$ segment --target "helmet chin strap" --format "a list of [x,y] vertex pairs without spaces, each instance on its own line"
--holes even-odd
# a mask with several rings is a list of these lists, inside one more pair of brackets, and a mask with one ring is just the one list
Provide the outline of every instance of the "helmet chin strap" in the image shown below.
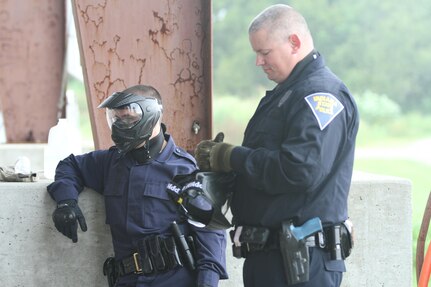
[[159,134],[155,137],[149,140],[145,140],[145,144],[141,147],[133,150],[131,152],[132,157],[140,164],[143,164],[148,162],[152,160],[161,150],[163,145],[164,139],[164,134],[162,129],[161,129]]

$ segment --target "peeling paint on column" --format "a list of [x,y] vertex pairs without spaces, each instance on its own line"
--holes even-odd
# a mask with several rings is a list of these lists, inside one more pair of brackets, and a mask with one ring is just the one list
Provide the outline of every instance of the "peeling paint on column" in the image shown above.
[[7,143],[38,142],[47,142],[49,128],[57,123],[57,118],[62,109],[60,99],[62,92],[63,75],[65,52],[65,1],[51,0],[42,1],[32,0],[1,0],[0,9],[0,98],[6,132]]
[[[111,145],[110,132],[106,125],[104,111],[96,109],[98,105],[107,97],[113,93],[135,84],[148,84],[154,86],[161,93],[164,103],[164,121],[168,127],[168,132],[172,134],[178,144],[191,151],[199,140],[211,137],[211,1],[205,0],[200,1],[190,0],[177,1],[173,0],[129,0],[126,5],[120,0],[99,1],[75,0],[73,4],[75,19],[78,31],[83,69],[96,148],[106,148]],[[196,135],[191,131],[194,120],[201,124],[200,132]]]

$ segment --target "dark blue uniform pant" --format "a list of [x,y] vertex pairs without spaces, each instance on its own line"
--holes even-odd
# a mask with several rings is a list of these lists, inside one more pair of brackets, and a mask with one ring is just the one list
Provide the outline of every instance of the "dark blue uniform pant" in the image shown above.
[[149,276],[140,275],[140,276],[133,274],[126,276],[121,277],[116,284],[115,287],[148,287],[152,286],[159,287],[170,287],[174,286],[179,287],[191,287],[196,286],[196,275],[188,270],[187,268],[177,268],[177,269],[155,275]]
[[[244,287],[260,287],[264,286],[273,287],[284,287],[288,286],[283,269],[283,264],[281,255],[279,250],[272,250],[268,251],[251,253],[244,262],[243,271],[243,275]],[[342,280],[342,275],[345,270],[344,261],[334,261],[330,260],[329,252],[318,248],[310,248],[310,272],[309,276],[310,280],[308,282],[292,285],[289,286],[302,287],[339,287]]]

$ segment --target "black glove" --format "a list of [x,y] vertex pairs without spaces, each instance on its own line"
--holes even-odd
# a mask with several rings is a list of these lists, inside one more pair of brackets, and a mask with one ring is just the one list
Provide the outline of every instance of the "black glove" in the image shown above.
[[56,227],[58,231],[67,237],[71,239],[75,243],[78,241],[77,232],[78,227],[77,222],[78,221],[82,231],[87,231],[87,225],[84,217],[81,210],[78,205],[76,200],[64,200],[59,202],[56,209],[53,213],[52,217]]
[[206,140],[202,141],[196,146],[195,153],[195,157],[198,165],[201,171],[220,171],[227,172],[232,170],[230,163],[230,156],[232,151],[235,146],[231,145],[232,144],[223,143],[224,135],[221,131],[217,135],[214,140]]

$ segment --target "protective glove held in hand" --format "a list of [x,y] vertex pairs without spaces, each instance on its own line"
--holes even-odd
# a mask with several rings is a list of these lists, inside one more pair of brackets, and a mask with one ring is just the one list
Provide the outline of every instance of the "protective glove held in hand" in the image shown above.
[[82,231],[87,231],[87,225],[84,217],[81,210],[77,204],[76,200],[65,200],[58,203],[57,207],[52,216],[56,229],[64,235],[69,238],[75,243],[78,241],[77,232],[78,225],[77,222],[78,222]]
[[224,138],[224,134],[222,132],[218,133],[214,140],[206,140],[202,141],[196,146],[195,153],[195,157],[200,170],[203,171],[211,171],[210,158],[210,153],[213,146],[217,144],[222,142]]
[[231,152],[235,146],[225,143],[218,143],[213,146],[213,147],[210,152],[210,162],[211,170],[214,171],[228,172],[232,170],[230,163]]

